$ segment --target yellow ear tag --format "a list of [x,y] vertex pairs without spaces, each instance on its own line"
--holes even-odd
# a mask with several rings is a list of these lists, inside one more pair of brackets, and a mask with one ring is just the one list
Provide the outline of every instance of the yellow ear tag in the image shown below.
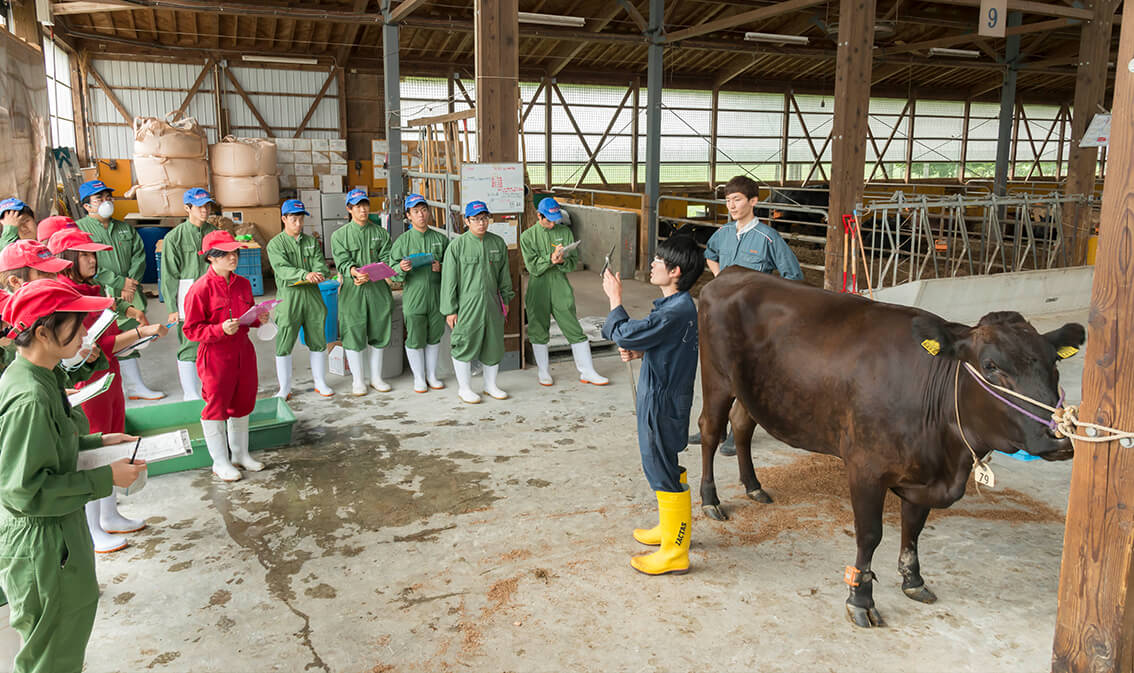
[[937,340],[927,339],[921,342],[922,347],[931,355],[936,356],[940,352],[941,346]]
[[1057,349],[1057,354],[1060,359],[1066,359],[1076,354],[1080,349],[1070,346],[1065,346]]

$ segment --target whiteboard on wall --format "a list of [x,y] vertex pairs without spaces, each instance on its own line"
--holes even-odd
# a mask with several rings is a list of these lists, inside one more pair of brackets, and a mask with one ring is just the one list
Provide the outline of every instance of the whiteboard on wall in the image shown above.
[[523,165],[519,163],[466,163],[461,165],[461,189],[462,211],[464,206],[473,201],[484,201],[491,213],[524,213],[524,178]]

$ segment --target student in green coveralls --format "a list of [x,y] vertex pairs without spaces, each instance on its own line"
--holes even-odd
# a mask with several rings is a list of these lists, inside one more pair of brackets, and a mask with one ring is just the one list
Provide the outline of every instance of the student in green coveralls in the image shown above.
[[83,509],[87,501],[111,495],[113,485],[129,487],[146,467],[142,460],[130,465],[125,457],[105,466],[87,470],[77,470],[77,451],[136,439],[125,434],[83,435],[76,426],[54,370],[61,360],[76,355],[85,332],[81,322],[86,313],[111,307],[111,298],[85,297],[56,280],[37,280],[18,290],[4,306],[3,321],[11,325],[19,355],[0,377],[0,519],[0,585],[10,604],[10,625],[21,635],[22,645],[12,668],[17,673],[77,673],[82,670],[85,650],[93,626],[99,595],[92,544]]
[[368,195],[364,189],[356,188],[347,193],[345,202],[352,221],[332,234],[332,250],[334,263],[343,280],[339,295],[339,319],[340,335],[348,364],[353,376],[352,394],[356,396],[366,395],[367,389],[363,360],[364,350],[367,355],[371,387],[380,392],[387,392],[392,389],[382,378],[383,350],[390,340],[393,298],[388,283],[383,279],[372,279],[359,268],[387,260],[390,247],[390,236],[382,226],[369,219],[370,207]]
[[471,361],[478,360],[483,364],[484,392],[497,399],[508,399],[508,394],[497,386],[496,381],[504,350],[503,334],[505,318],[504,309],[514,296],[509,269],[507,246],[503,238],[487,231],[492,218],[484,201],[471,201],[465,208],[466,232],[452,241],[446,251],[442,271],[440,309],[452,331],[451,352],[461,401],[472,404],[480,403],[482,398],[471,389]]
[[415,393],[425,393],[429,388],[444,389],[444,384],[436,375],[441,340],[444,334],[445,320],[439,309],[441,278],[441,262],[449,242],[447,235],[431,228],[432,216],[423,196],[411,193],[404,198],[405,211],[412,227],[395,240],[389,254],[389,264],[400,272],[392,279],[404,283],[402,304],[406,333],[405,349],[413,376]]
[[[163,240],[161,276],[160,280],[163,298],[170,309],[167,324],[183,320],[184,298],[192,284],[209,269],[204,257],[198,254],[205,236],[217,228],[207,222],[214,200],[203,187],[186,190],[183,199],[188,218],[172,229]],[[176,328],[180,346],[177,353],[178,373],[185,400],[201,400],[201,383],[197,372],[196,361],[198,344],[186,338],[180,323]]]
[[35,233],[36,224],[33,212],[29,206],[18,198],[7,198],[0,202],[0,242],[0,248],[18,240],[36,238]]
[[278,234],[267,244],[266,251],[277,282],[277,297],[281,302],[275,309],[275,322],[278,329],[276,337],[276,368],[280,389],[276,396],[287,399],[291,394],[293,367],[292,354],[301,326],[304,330],[306,344],[310,351],[310,364],[316,392],[325,397],[331,397],[335,393],[326,381],[328,357],[326,351],[325,326],[327,311],[318,285],[332,275],[326,264],[322,246],[315,238],[303,232],[305,217],[310,215],[301,201],[292,198],[281,205],[282,232]]
[[525,300],[525,308],[528,321],[528,333],[537,365],[539,384],[546,386],[554,385],[549,370],[549,333],[550,321],[553,316],[570,345],[581,382],[602,386],[610,382],[594,370],[589,342],[577,319],[574,294],[566,275],[576,269],[578,262],[577,248],[564,254],[563,248],[575,241],[571,229],[562,223],[563,217],[559,205],[554,198],[547,197],[540,201],[538,209],[538,225],[525,230],[520,237],[520,248],[529,279]]
[[[141,282],[147,268],[144,243],[135,229],[124,222],[113,219],[114,207],[113,191],[101,180],[91,180],[80,185],[79,193],[82,205],[88,215],[76,222],[78,227],[89,234],[95,243],[111,246],[111,250],[98,253],[98,273],[95,280],[106,292],[145,314],[147,303]],[[142,379],[139,361],[141,353],[137,351],[119,359],[125,396],[132,400],[158,400],[166,397],[165,393],[149,389]],[[139,322],[130,317],[120,315],[118,326],[125,333],[139,326]]]

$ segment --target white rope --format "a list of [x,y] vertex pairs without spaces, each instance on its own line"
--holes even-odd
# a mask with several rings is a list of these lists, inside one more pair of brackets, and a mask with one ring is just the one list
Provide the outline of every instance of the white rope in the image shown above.
[[[1134,439],[1134,432],[1122,431],[1106,426],[1083,421],[1077,418],[1078,407],[1073,405],[1067,405],[1057,408],[1046,404],[1010,389],[994,384],[981,375],[970,363],[964,361],[964,365],[971,374],[993,389],[1039,407],[1051,413],[1051,419],[1057,426],[1056,431],[1057,435],[1088,443],[1102,443],[1125,439]],[[1080,434],[1075,431],[1080,428],[1092,429],[1099,433],[1097,437]]]

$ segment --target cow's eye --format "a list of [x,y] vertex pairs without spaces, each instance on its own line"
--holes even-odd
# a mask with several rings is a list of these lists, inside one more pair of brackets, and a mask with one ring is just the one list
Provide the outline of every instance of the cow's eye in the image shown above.
[[1000,371],[999,367],[990,359],[986,359],[983,363],[983,367],[986,372],[994,373]]

